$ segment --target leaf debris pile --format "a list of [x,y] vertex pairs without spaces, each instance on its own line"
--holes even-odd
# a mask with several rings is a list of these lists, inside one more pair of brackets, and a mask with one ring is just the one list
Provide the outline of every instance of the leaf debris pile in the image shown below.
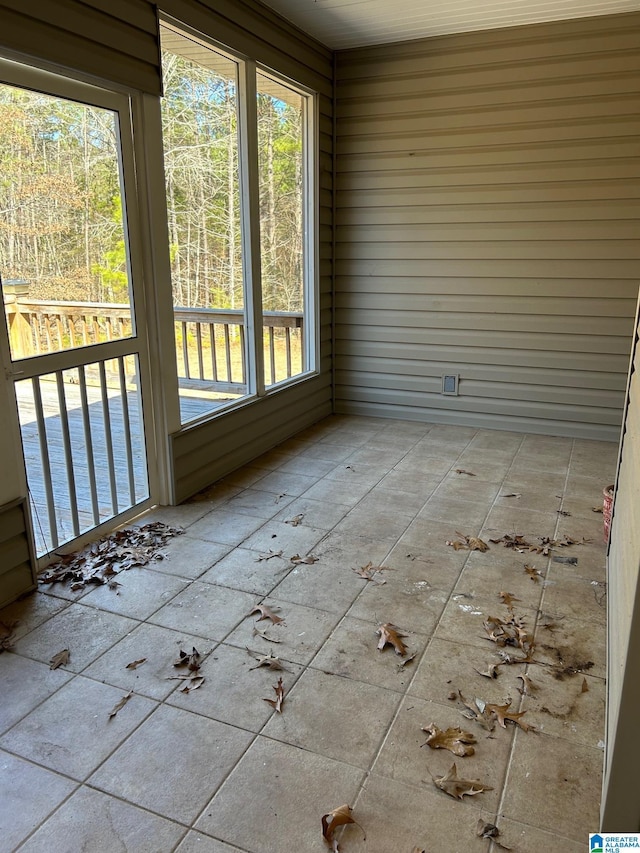
[[457,540],[447,540],[445,544],[454,548],[454,550],[467,550],[485,552],[489,550],[489,545],[480,538],[472,536],[467,536],[456,531]]
[[115,591],[120,584],[114,579],[120,572],[146,566],[153,560],[163,559],[161,550],[171,538],[184,533],[184,529],[174,528],[159,522],[151,522],[139,528],[128,528],[116,531],[95,542],[78,552],[63,556],[49,567],[39,578],[39,582],[44,585],[65,582],[70,582],[70,588],[74,591],[83,589],[87,584],[107,585]]
[[19,622],[17,620],[7,623],[0,621],[0,653],[11,650],[14,645],[14,636],[15,630]]

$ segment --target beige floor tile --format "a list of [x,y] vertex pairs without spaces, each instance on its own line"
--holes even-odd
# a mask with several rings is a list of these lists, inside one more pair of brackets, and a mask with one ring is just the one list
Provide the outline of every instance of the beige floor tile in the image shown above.
[[352,507],[360,501],[371,489],[375,483],[350,481],[343,482],[326,478],[319,481],[304,493],[304,497],[310,499],[318,501],[327,501]]
[[564,488],[553,490],[546,490],[539,488],[538,484],[527,477],[517,477],[512,480],[503,484],[495,501],[494,509],[513,510],[524,512],[532,510],[539,513],[555,513],[563,507],[563,496]]
[[402,459],[406,456],[407,450],[403,447],[395,447],[390,445],[380,446],[367,443],[367,446],[354,451],[348,458],[348,464],[357,468],[361,465],[384,466],[389,470]]
[[176,849],[176,853],[242,853],[239,848],[224,843],[201,833],[194,831],[190,831],[187,835],[184,840]]
[[494,451],[506,454],[513,455],[521,449],[523,442],[523,437],[521,433],[499,430],[479,430],[469,444],[469,450]]
[[[313,660],[313,667],[320,670],[399,692],[405,691],[412,677],[411,669],[412,663],[402,666],[403,658],[397,655],[389,645],[382,652],[376,648],[380,638],[376,634],[377,624],[346,616]],[[424,649],[428,638],[420,634],[410,634],[404,639],[408,650],[408,656],[416,652],[418,658]]]
[[[455,762],[459,777],[479,780],[494,789],[483,793],[473,802],[485,809],[496,809],[499,804],[513,739],[513,728],[502,729],[498,725],[491,734],[476,724],[462,717],[454,708],[410,696],[405,698],[388,733],[381,751],[372,769],[374,775],[386,777],[417,787],[430,783],[431,777],[438,778],[445,775]],[[427,735],[422,728],[433,724],[443,731],[451,727],[459,728],[475,737],[477,742],[473,744],[474,754],[460,757],[445,749],[434,750],[426,745]]]
[[309,498],[306,495],[295,499],[285,508],[280,511],[275,517],[277,521],[286,522],[302,514],[304,524],[311,527],[330,531],[351,509],[350,505],[324,501],[320,501]]
[[312,458],[308,457],[303,453],[283,463],[279,468],[278,471],[288,474],[300,474],[309,477],[322,478],[336,467],[339,462],[324,459]]
[[0,702],[0,733],[5,731],[30,712],[62,686],[71,678],[72,674],[61,669],[51,670],[48,665],[14,654],[6,653],[0,655],[0,694],[3,698]]
[[407,578],[398,572],[380,572],[380,578],[386,582],[382,585],[369,581],[349,611],[349,616],[373,622],[391,623],[402,626],[406,630],[430,636],[448,601],[449,592],[424,586],[422,581],[416,581]]
[[541,607],[544,611],[556,614],[560,617],[568,616],[574,618],[599,622],[605,625],[607,617],[607,606],[606,583],[586,577],[581,577],[565,572],[567,566],[551,563],[548,580],[545,586]]
[[172,527],[187,529],[212,509],[204,502],[194,502],[192,503],[184,503],[178,506],[159,506],[154,508],[143,516],[138,518],[135,523],[136,526],[158,521]]
[[197,816],[248,746],[252,738],[250,733],[181,709],[161,705],[100,768],[90,779],[90,784],[129,802],[179,822],[190,824]]
[[[229,498],[239,493],[246,486],[242,485],[235,485],[234,481],[236,477],[241,481],[245,479],[244,469],[240,469],[239,471],[223,479],[204,488],[187,499],[182,505],[199,504],[205,504],[204,508],[204,512],[208,512],[215,508],[225,505]],[[265,474],[265,470],[260,470],[257,478],[253,473],[249,475],[251,484]]]
[[235,546],[240,544],[248,537],[265,524],[265,519],[229,511],[225,507],[213,510],[199,520],[189,528],[190,535],[214,542]]
[[384,487],[385,477],[379,484],[373,487],[369,493],[358,503],[358,509],[373,513],[387,510],[391,508],[396,512],[411,516],[415,516],[420,510],[432,492],[423,490],[416,492],[388,488]]
[[[321,833],[321,816],[335,807],[354,800],[363,774],[355,767],[285,744],[259,737],[204,811],[196,825],[197,829],[254,853],[282,853],[286,851],[320,851],[324,849]],[[253,792],[248,798],[247,791]]]
[[[179,673],[172,665],[179,656],[180,649],[189,652],[195,647],[203,657],[209,654],[214,646],[213,642],[205,640],[202,637],[149,624],[142,624],[95,661],[84,673],[89,677],[118,687],[126,691],[133,690],[137,693],[160,701],[168,696],[176,687],[176,682],[166,679]],[[144,663],[134,668],[127,668],[128,664],[145,658]]]
[[514,459],[513,465],[510,470],[510,474],[517,475],[526,475],[530,472],[534,471],[538,473],[545,472],[549,472],[558,475],[566,475],[569,464],[569,454],[564,452],[550,453],[542,451],[536,452],[519,452]]
[[95,586],[83,599],[83,604],[106,611],[142,620],[147,618],[185,588],[188,584],[188,580],[140,568],[119,572],[117,579],[119,586],[114,590],[107,585]]
[[397,539],[403,534],[413,519],[415,514],[411,513],[399,512],[391,505],[386,509],[379,509],[375,510],[369,507],[363,507],[359,504],[347,514],[344,518],[335,528],[335,532],[350,535],[354,535],[374,539]]
[[[259,595],[264,595],[270,592],[279,581],[290,571],[292,565],[285,555],[268,557],[270,551],[261,552],[239,547],[234,549],[199,578],[202,583],[211,583]],[[280,549],[272,548],[270,552],[277,553]]]
[[[407,547],[407,552],[424,557],[443,558],[456,565],[461,569],[471,552],[464,550],[456,551],[446,543],[457,538],[456,532],[466,535],[477,535],[481,525],[481,521],[474,525],[468,519],[447,521],[437,520],[427,517],[421,512],[398,541],[398,546]],[[476,506],[470,502],[469,506]]]
[[[492,543],[488,552],[471,551],[455,587],[455,593],[465,593],[475,597],[489,597],[503,591],[512,593],[522,602],[523,606],[535,609],[540,605],[549,559],[535,554],[522,554]],[[543,575],[529,575],[525,570],[525,565]]]
[[43,594],[39,589],[30,594],[0,610],[0,621],[8,625],[16,623],[13,630],[14,641],[25,635],[70,605],[68,601],[58,597]]
[[524,468],[524,461],[529,461],[529,458],[516,457],[514,464],[504,480],[502,491],[522,494],[522,500],[531,492],[542,495],[546,498],[548,506],[556,508],[556,496],[561,495],[565,490],[567,474],[566,468],[559,470],[549,470],[538,468],[533,460],[531,468]]
[[151,562],[147,568],[157,572],[165,573],[191,579],[196,579],[222,558],[230,551],[232,546],[217,543],[198,538],[189,534],[185,534],[172,540],[163,551],[164,559]]
[[[561,836],[557,831],[549,832],[526,824],[529,810],[525,810],[519,822],[503,818],[498,819],[497,824],[500,831],[500,840],[519,853],[539,853],[546,850],[560,850],[564,853],[585,853],[588,845],[588,831],[597,831],[597,825],[593,830],[585,826],[581,839],[577,841]],[[496,825],[495,817],[482,815],[484,820]],[[500,853],[500,848],[495,845],[491,853]]]
[[604,679],[582,674],[578,674],[558,680],[552,673],[543,668],[532,666],[529,670],[529,674],[535,685],[535,691],[530,695],[525,695],[522,705],[541,732],[598,749],[603,747],[605,734],[604,721],[605,717],[606,685]]
[[602,770],[602,751],[540,733],[533,735],[517,731],[501,814],[510,819],[523,821],[525,815],[528,824],[586,843],[587,833],[598,825]]
[[416,590],[428,588],[450,591],[454,588],[460,574],[463,563],[467,559],[467,555],[461,553],[457,554],[453,549],[437,552],[433,556],[429,556],[427,551],[421,553],[412,549],[401,540],[384,559],[384,564],[388,566]]
[[117,851],[121,853],[154,853],[171,850],[184,833],[185,828],[92,789],[82,787],[33,835],[21,850],[28,853],[76,853],[80,851]]
[[[475,833],[481,802],[458,802],[435,788],[430,780],[420,788],[406,785],[398,781],[372,774],[368,779],[355,805],[354,816],[366,831],[366,842],[356,827],[348,827],[343,835],[344,843],[340,848],[350,853],[409,853],[416,846],[427,851],[446,849],[448,853],[488,853],[489,842],[477,838]],[[473,798],[464,798],[476,800],[485,795],[481,794]]]
[[295,555],[307,555],[322,538],[326,534],[326,530],[309,526],[303,523],[295,526],[279,521],[271,520],[261,529],[246,539],[243,544],[244,548],[255,550],[267,553],[270,549],[278,551],[282,549],[285,559]]
[[283,678],[286,695],[303,669],[300,665],[281,659],[284,671],[273,671],[265,667],[255,668],[257,663],[256,656],[269,654],[281,658],[279,645],[269,643],[259,637],[255,637],[249,646],[251,653],[246,649],[223,645],[218,646],[202,665],[198,673],[205,678],[204,684],[197,691],[184,694],[174,681],[172,685],[173,692],[166,703],[257,733],[274,713],[272,707],[262,700],[273,697],[272,687],[276,685],[279,677]]
[[328,442],[308,443],[304,451],[305,458],[312,460],[317,459],[337,463],[344,461],[353,451],[351,447],[339,444],[333,444]]
[[0,739],[1,746],[26,758],[78,780],[85,779],[142,721],[156,706],[152,701],[134,694],[112,719],[108,715],[125,694],[123,690],[96,682],[78,675],[18,723]]
[[415,524],[430,520],[447,523],[451,532],[448,538],[453,538],[456,530],[469,535],[475,535],[483,524],[487,515],[487,505],[481,501],[469,501],[452,498],[439,498],[437,489],[418,515]]
[[423,506],[442,481],[443,474],[426,475],[415,463],[400,470],[395,468],[383,477],[374,489],[384,489],[390,492],[397,492],[408,493],[421,500]]
[[287,473],[275,469],[254,484],[254,489],[263,490],[277,495],[282,494],[293,497],[301,495],[317,482],[318,477],[314,475],[312,476],[296,473]]
[[226,636],[248,613],[255,603],[255,596],[249,593],[196,581],[151,617],[149,622],[179,631],[185,631],[212,640],[223,640]]
[[20,654],[47,663],[60,651],[66,648],[70,650],[70,661],[63,667],[70,671],[79,672],[139,624],[136,620],[75,603],[59,613],[18,641],[15,648]]
[[338,614],[340,616],[344,615],[368,581],[356,575],[348,565],[336,566],[325,566],[321,560],[317,564],[295,566],[273,590],[271,595],[280,600],[305,605],[311,601],[316,608]]
[[458,454],[457,450],[448,452],[437,447],[417,445],[413,450],[406,454],[400,462],[395,465],[393,470],[398,473],[409,476],[413,474],[417,474],[423,477],[427,483],[434,478],[443,479],[455,464]]
[[[469,702],[478,697],[487,703],[502,704],[511,697],[515,708],[520,700],[518,689],[522,687],[522,682],[517,676],[525,672],[524,665],[501,666],[495,679],[479,674],[489,670],[489,666],[500,661],[491,647],[483,649],[462,643],[434,638],[418,665],[407,694],[451,707],[458,726],[467,725],[464,715],[467,711],[459,698],[449,699],[450,694],[460,692]],[[532,723],[538,722],[531,713]]]
[[[270,638],[276,638],[279,655],[284,659],[304,664],[310,661],[339,620],[340,615],[272,598],[268,598],[261,602],[254,598],[252,604],[263,603],[274,609],[278,616],[285,621],[273,625],[268,619],[258,621],[259,614],[248,615],[227,638],[227,644],[243,647],[255,647],[254,627],[265,633]],[[247,615],[251,608],[247,608]]]
[[248,488],[228,500],[225,506],[226,510],[270,520],[288,506],[295,498],[290,495],[283,495],[269,491],[261,490],[254,488]]
[[510,504],[509,506],[496,506],[490,510],[482,529],[481,536],[486,540],[492,538],[499,538],[505,535],[520,535],[533,542],[539,537],[554,537],[558,522],[558,515],[555,510],[555,506],[548,511],[529,510],[524,508],[520,509]]
[[432,495],[432,500],[457,500],[477,502],[482,502],[490,504],[494,501],[500,489],[500,482],[486,482],[479,479],[477,475],[473,477],[463,474],[448,474]]
[[332,530],[317,545],[314,549],[314,553],[319,559],[318,566],[354,569],[364,566],[370,562],[376,565],[382,564],[396,540],[392,539],[373,538],[366,536]]
[[569,668],[601,678],[606,676],[606,635],[603,625],[570,618],[558,619],[556,614],[547,614],[544,610],[535,634],[536,648],[535,657],[561,670]]
[[59,775],[8,753],[0,751],[0,833],[2,849],[6,851],[12,851],[55,809],[70,795],[76,786],[74,782]]
[[[467,643],[486,650],[489,655],[498,650],[496,644],[489,639],[482,624],[491,616],[506,620],[509,616],[509,610],[497,594],[467,598],[461,593],[455,593],[445,608],[434,635],[439,638],[455,641],[462,639]],[[515,613],[524,619],[524,627],[533,634],[536,622],[536,611],[523,606],[523,602],[516,602]]]
[[272,715],[263,731],[264,735],[321,755],[351,764],[366,770],[371,764],[393,717],[400,697],[398,693],[314,670],[307,670],[296,683],[286,702],[285,713]]

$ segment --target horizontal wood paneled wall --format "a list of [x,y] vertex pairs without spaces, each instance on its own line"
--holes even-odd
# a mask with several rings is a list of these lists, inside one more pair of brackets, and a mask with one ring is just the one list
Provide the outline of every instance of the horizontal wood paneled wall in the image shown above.
[[640,350],[636,331],[634,355],[630,378],[612,523],[608,563],[608,631],[607,704],[607,724],[604,779],[602,803],[602,830],[611,832],[640,830],[640,801],[637,795],[637,770],[640,753],[637,731],[638,709],[640,701]]
[[0,4],[0,46],[40,61],[44,60],[58,66],[154,94],[161,92],[161,78],[156,7],[150,0],[3,0]]
[[[336,407],[338,411],[612,439],[619,434],[640,267],[640,14],[628,14],[445,37],[337,53],[336,308]],[[441,378],[445,374],[460,374],[459,397],[441,395]]]
[[260,3],[233,0],[161,0],[160,10],[234,50],[246,55],[318,93],[319,117],[319,208],[320,237],[318,262],[320,294],[319,313],[320,353],[319,374],[200,424],[184,428],[169,437],[173,470],[174,501],[178,502],[244,464],[332,411],[331,365],[332,319],[333,124],[333,61],[331,52]]
[[28,532],[28,524],[25,513],[25,499],[10,502],[0,507],[0,607],[12,601],[21,594],[35,587],[35,561],[30,544],[30,536]]

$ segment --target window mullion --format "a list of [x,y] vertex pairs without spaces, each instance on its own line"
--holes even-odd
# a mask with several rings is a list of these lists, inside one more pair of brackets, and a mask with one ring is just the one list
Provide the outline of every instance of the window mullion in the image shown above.
[[240,160],[243,249],[243,274],[245,289],[247,333],[248,392],[260,396],[265,394],[264,361],[262,338],[262,310],[259,182],[256,77],[255,62],[247,61],[241,65],[239,87]]

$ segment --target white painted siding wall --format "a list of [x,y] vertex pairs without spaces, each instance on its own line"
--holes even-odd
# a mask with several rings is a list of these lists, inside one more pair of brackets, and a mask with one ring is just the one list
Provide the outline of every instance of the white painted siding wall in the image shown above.
[[[336,304],[336,411],[614,439],[619,435],[638,281],[640,141],[640,14],[630,14],[438,38],[337,54]],[[460,374],[459,397],[441,395],[441,378],[445,374]]]

